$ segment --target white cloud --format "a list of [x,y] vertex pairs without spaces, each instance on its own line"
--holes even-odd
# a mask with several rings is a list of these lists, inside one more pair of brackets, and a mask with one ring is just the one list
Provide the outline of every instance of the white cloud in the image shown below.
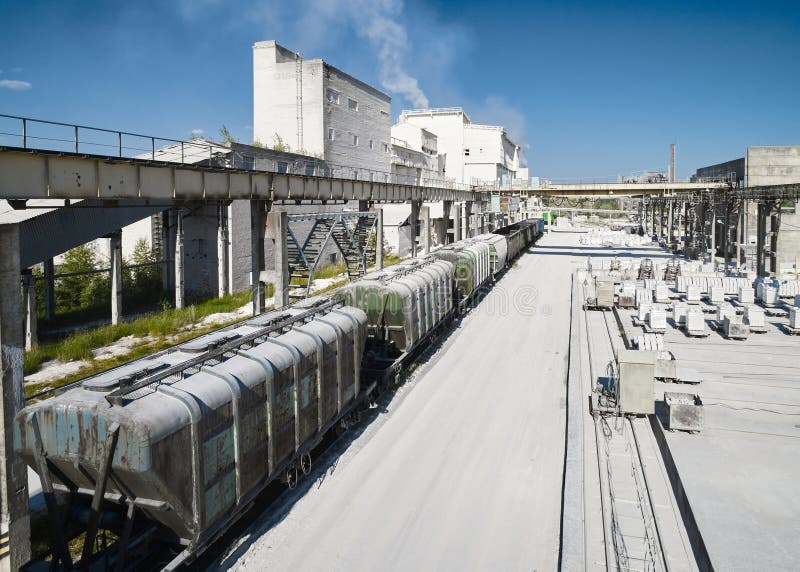
[[197,138],[202,137],[204,133],[204,129],[194,129],[190,131],[190,134],[192,138]]
[[[409,72],[407,61],[413,50],[406,27],[403,23],[403,0],[342,0],[335,2],[328,0],[300,0],[293,10],[302,15],[296,25],[294,39],[301,45],[288,47],[306,52],[326,48],[320,43],[338,36],[346,39],[346,33],[354,31],[356,35],[367,40],[377,56],[379,81],[384,89],[401,96],[415,107],[427,107],[429,102],[416,77]],[[277,24],[285,26],[286,17],[291,19],[291,15],[285,14],[279,15],[270,3],[268,10],[264,5],[255,5],[248,15],[251,20],[261,21],[272,27]]]
[[14,91],[23,91],[28,90],[32,88],[32,84],[30,82],[18,80],[7,80],[3,79],[5,80],[0,80],[0,89],[8,89]]

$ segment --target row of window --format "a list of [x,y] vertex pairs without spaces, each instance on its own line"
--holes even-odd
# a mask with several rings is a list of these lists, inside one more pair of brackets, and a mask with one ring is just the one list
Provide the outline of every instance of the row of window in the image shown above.
[[[328,128],[327,138],[330,142],[336,140],[337,134],[334,128]],[[360,140],[358,135],[351,134],[351,141],[353,146],[358,146]],[[384,153],[389,153],[390,149],[388,143],[382,143]],[[368,143],[368,145],[371,150],[375,148],[375,143],[371,138]]]
[[[341,94],[333,89],[328,88],[326,91],[326,99],[329,103],[340,104],[340,98]],[[358,101],[348,97],[348,109],[355,111],[359,111],[359,106]]]

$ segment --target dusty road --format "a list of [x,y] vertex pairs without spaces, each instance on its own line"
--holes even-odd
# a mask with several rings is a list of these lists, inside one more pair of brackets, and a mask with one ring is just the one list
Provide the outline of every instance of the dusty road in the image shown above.
[[566,373],[569,337],[570,275],[578,259],[567,245],[577,244],[577,235],[553,233],[519,260],[431,357],[426,360],[358,437],[325,459],[303,491],[291,493],[246,532],[216,564],[224,568],[250,570],[553,570],[557,568],[564,441]]

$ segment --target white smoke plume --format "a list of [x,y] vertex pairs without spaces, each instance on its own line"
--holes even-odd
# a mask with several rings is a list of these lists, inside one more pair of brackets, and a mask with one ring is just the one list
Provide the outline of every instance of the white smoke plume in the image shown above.
[[406,57],[409,52],[410,45],[406,27],[402,24],[403,6],[402,0],[345,0],[338,2],[327,0],[311,0],[310,13],[316,21],[330,23],[338,19],[351,26],[359,36],[368,39],[370,44],[376,51],[379,63],[379,74],[382,87],[401,96],[414,106],[422,108],[428,107],[429,101],[419,84],[418,80],[406,71]]

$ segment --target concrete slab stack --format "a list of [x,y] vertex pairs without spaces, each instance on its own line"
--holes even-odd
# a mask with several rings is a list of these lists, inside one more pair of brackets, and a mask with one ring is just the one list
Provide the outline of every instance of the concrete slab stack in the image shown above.
[[739,304],[754,304],[755,300],[755,296],[754,289],[750,286],[742,286],[740,285],[737,292],[738,300]]
[[656,302],[663,303],[668,303],[670,299],[669,296],[669,291],[666,282],[657,282],[655,286],[655,298]]
[[691,284],[687,286],[686,301],[690,304],[699,304],[701,300],[701,296],[702,290],[700,286],[696,284]]
[[800,308],[796,307],[791,307],[789,314],[789,328],[790,328],[800,333]]
[[703,312],[696,308],[689,311],[686,315],[686,331],[689,336],[706,336],[710,334],[706,326],[705,319]]
[[777,305],[779,299],[778,292],[778,288],[772,285],[761,282],[757,285],[757,296],[759,301],[764,305],[769,307]]
[[750,331],[760,333],[766,332],[767,330],[764,310],[757,306],[751,305],[745,307],[744,316],[744,323],[749,326]]
[[650,311],[647,320],[648,325],[650,330],[654,332],[660,332],[662,333],[666,331],[666,312],[663,308],[657,307],[653,307]]
[[688,310],[688,306],[683,303],[676,303],[673,307],[673,317],[676,328],[680,326],[685,323]]
[[725,294],[724,289],[722,285],[713,285],[710,290],[710,302],[713,304],[720,304],[724,302],[724,298]]

